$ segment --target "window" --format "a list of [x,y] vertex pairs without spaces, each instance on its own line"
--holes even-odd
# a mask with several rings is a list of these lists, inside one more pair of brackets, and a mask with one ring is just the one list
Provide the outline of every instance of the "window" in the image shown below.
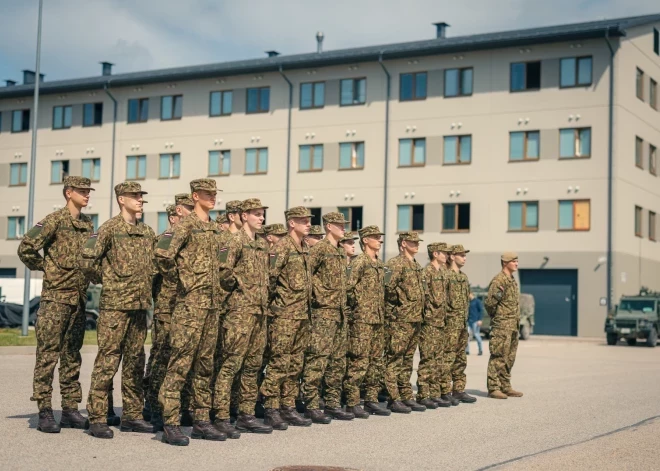
[[590,200],[562,200],[564,201],[559,201],[558,228],[561,231],[588,231],[590,228]]
[[180,156],[179,152],[174,154],[161,154],[159,161],[159,179],[172,179],[180,177]]
[[312,216],[311,217],[311,224],[316,225],[322,225],[322,208],[318,207],[308,207],[307,209],[309,210]]
[[69,160],[62,160],[58,161],[51,161],[51,175],[50,184],[58,184],[63,183],[64,178],[69,174]]
[[641,69],[637,68],[636,71],[636,97],[643,101],[644,99],[644,73]]
[[340,81],[340,106],[359,105],[366,104],[366,78],[360,78],[358,79],[344,79]]
[[635,139],[635,164],[638,168],[643,169],[643,141],[641,138],[637,137]]
[[540,153],[540,135],[539,131],[527,131],[523,132],[510,132],[510,161],[517,161],[538,160]]
[[345,219],[350,221],[350,231],[357,231],[362,228],[363,214],[363,207],[339,207],[338,212],[342,213]]
[[24,234],[25,224],[25,218],[21,216],[16,216],[12,217],[8,217],[7,240],[14,239],[18,239],[22,238]]
[[643,210],[640,206],[635,206],[635,236],[638,237],[642,237],[642,222]]
[[246,149],[245,174],[266,174],[268,169],[268,148],[253,148],[251,149]]
[[302,83],[300,86],[300,109],[304,109],[323,108],[325,99],[325,82],[317,82],[313,83]]
[[443,161],[445,165],[463,164],[467,164],[471,163],[471,154],[472,142],[471,135],[465,135],[461,136],[444,136],[444,152]]
[[468,232],[470,229],[470,203],[451,203],[449,204],[443,204],[443,211],[442,232]]
[[230,91],[215,91],[210,93],[209,116],[213,117],[222,116],[228,116],[232,114],[233,91],[229,90]]
[[399,139],[399,167],[424,166],[425,164],[425,154],[426,142],[423,138],[420,139]]
[[103,103],[92,103],[88,104],[83,104],[83,127],[101,126],[102,122],[103,112]]
[[12,133],[23,132],[29,131],[30,127],[30,110],[29,109],[25,110],[14,110],[12,113],[12,127],[11,129]]
[[654,145],[649,145],[649,172],[653,175],[657,175],[657,149]]
[[509,202],[509,217],[508,230],[512,232],[523,231],[538,231],[538,202]]
[[138,156],[127,156],[126,180],[144,180],[146,177],[146,156],[142,155]]
[[560,129],[560,158],[587,158],[591,156],[591,128],[573,128],[569,129]]
[[99,222],[98,214],[87,214],[87,218],[88,216],[91,220],[93,225],[93,232],[98,232]]
[[299,148],[299,172],[320,171],[323,169],[323,145],[301,145]]
[[473,94],[473,68],[464,68],[462,69],[446,69],[444,75],[445,80],[444,87],[444,97],[469,96]]
[[230,174],[231,168],[231,153],[228,149],[223,151],[209,151],[209,163],[208,176],[226,176]]
[[168,120],[178,120],[182,118],[182,95],[176,95],[172,96],[161,96],[161,120],[165,121]]
[[89,179],[94,182],[100,181],[100,175],[101,171],[100,158],[95,158],[93,159],[82,159],[82,176]]
[[406,73],[400,75],[400,101],[424,100],[427,96],[427,72],[419,72],[417,73]]
[[141,98],[139,99],[130,99],[128,102],[128,115],[127,119],[128,123],[142,123],[148,121],[149,113],[149,98]]
[[592,85],[592,56],[587,57],[565,58],[560,60],[560,87],[563,88]]
[[270,87],[262,87],[260,88],[247,88],[247,113],[264,113],[269,111],[269,105]]
[[424,205],[398,205],[397,224],[397,232],[412,231],[424,231]]
[[649,211],[649,234],[648,236],[650,240],[655,241],[656,241],[656,214],[655,212]]
[[532,90],[539,90],[541,86],[541,64],[540,60],[535,62],[521,63],[511,63],[510,92]]
[[655,80],[651,79],[650,80],[649,99],[649,103],[652,108],[656,110],[658,109],[657,98],[657,83]]
[[[161,234],[167,230],[169,226],[169,218],[167,212],[158,212],[157,230],[157,234]],[[210,219],[215,220],[215,216]]]
[[27,163],[10,163],[10,186],[25,186],[27,183]]
[[654,28],[653,43],[653,49],[656,55],[660,55],[660,31],[656,28]]
[[340,151],[339,168],[340,170],[353,169],[364,169],[365,153],[365,146],[364,142],[354,142],[352,143],[340,143]]
[[53,109],[53,120],[52,129],[69,129],[72,125],[72,106],[54,106]]

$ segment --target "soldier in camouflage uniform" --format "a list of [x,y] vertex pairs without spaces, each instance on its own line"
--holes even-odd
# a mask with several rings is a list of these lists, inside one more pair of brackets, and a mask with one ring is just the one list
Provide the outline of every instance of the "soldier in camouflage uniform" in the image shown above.
[[448,273],[446,262],[447,258],[446,251],[448,246],[444,243],[430,243],[427,247],[430,262],[424,270],[424,276],[426,283],[426,293],[424,317],[421,329],[419,345],[420,357],[417,386],[418,388],[417,401],[428,408],[434,408],[433,404],[440,407],[451,407],[451,401],[446,397],[442,398],[441,383],[443,365],[442,356],[444,348],[446,311],[447,307]]
[[[269,260],[266,242],[262,239],[257,239],[255,233],[261,228],[266,208],[259,199],[253,198],[243,201],[241,214],[242,228],[220,252],[220,278],[222,287],[229,293],[228,310],[220,330],[223,348],[218,357],[219,370],[215,384],[213,407],[216,412],[215,426],[233,438],[237,438],[241,436],[236,430],[257,433],[272,433],[273,427],[258,422],[253,414],[258,393],[257,376],[261,366],[267,338],[268,294],[268,266]],[[235,430],[230,424],[230,404],[233,394],[232,385],[237,375],[239,379],[239,412]]]
[[226,231],[229,227],[229,222],[226,211],[222,211],[217,215],[216,219],[216,223],[218,224],[220,231]]
[[[314,423],[329,424],[332,418],[340,420],[351,420],[355,417],[353,413],[344,412],[341,407],[342,382],[345,375],[346,366],[347,333],[346,324],[347,306],[346,301],[347,279],[347,265],[344,251],[338,246],[338,242],[345,234],[345,224],[351,222],[345,220],[343,214],[338,212],[332,212],[322,216],[327,236],[310,249],[310,264],[312,275],[312,296],[311,341],[305,359],[303,374],[302,389],[306,406],[305,416],[312,419]],[[320,410],[319,396],[322,380],[325,380],[325,411]]]
[[456,401],[467,403],[476,403],[476,398],[465,393],[466,380],[465,369],[467,365],[466,349],[468,340],[467,321],[470,287],[468,278],[461,270],[466,261],[466,254],[470,252],[461,245],[453,245],[449,251],[451,267],[449,274],[449,283],[447,303],[446,330],[446,341],[444,355],[444,371],[443,390],[452,384],[452,405],[457,405]]
[[[358,418],[368,418],[370,414],[388,416],[391,412],[378,402],[378,394],[383,376],[384,349],[385,343],[384,322],[385,302],[384,285],[386,276],[384,264],[377,258],[382,242],[380,238],[384,235],[377,226],[367,226],[359,230],[362,253],[354,259],[350,266],[348,282],[349,325],[347,363],[347,372],[344,382],[344,388],[346,395],[346,412],[351,412]],[[360,390],[363,384],[366,390],[364,410],[360,405]]]
[[294,207],[285,212],[289,233],[280,240],[270,253],[270,268],[269,272],[270,290],[272,301],[270,307],[273,317],[269,329],[269,355],[265,378],[261,386],[261,392],[265,399],[265,423],[277,430],[285,430],[288,424],[295,426],[310,426],[312,421],[299,415],[295,408],[295,402],[299,392],[299,378],[303,370],[304,352],[308,347],[310,339],[311,281],[308,247],[304,240],[310,229],[311,214],[305,207]]
[[317,243],[322,240],[324,235],[323,230],[320,225],[312,225],[310,229],[310,233],[305,239],[309,248],[313,247]]
[[505,252],[501,257],[502,270],[491,281],[485,303],[485,308],[491,317],[490,350],[490,357],[488,365],[487,382],[489,397],[499,399],[507,399],[507,397],[522,397],[523,393],[511,388],[511,373],[515,360],[518,345],[520,316],[519,303],[520,295],[517,283],[513,275],[518,269],[518,255],[513,252]]
[[385,297],[387,304],[387,338],[384,383],[389,395],[388,408],[394,413],[409,413],[412,411],[425,411],[426,407],[414,401],[410,380],[412,375],[414,355],[418,345],[425,300],[425,285],[423,269],[414,258],[419,248],[420,239],[417,232],[400,232],[397,242],[400,250],[399,255],[389,260],[386,265],[391,275],[385,285]]
[[[89,281],[79,269],[78,257],[83,245],[93,230],[92,221],[80,211],[87,206],[92,189],[90,179],[68,175],[64,180],[63,194],[66,200],[65,207],[47,216],[26,233],[18,248],[18,256],[28,269],[44,273],[40,305],[35,326],[37,344],[32,401],[36,401],[39,411],[39,423],[37,429],[46,433],[58,433],[61,427],[84,428],[85,420],[78,411],[78,405],[82,400],[82,390],[78,380],[82,361],[80,353],[84,338],[86,293]],[[63,410],[60,425],[55,422],[52,409],[52,383],[58,359],[60,363],[59,378]]]
[[242,227],[243,223],[241,216],[242,208],[242,201],[238,200],[233,200],[226,203],[226,208],[225,212],[229,222],[228,230],[234,234],[238,232]]
[[180,431],[179,420],[181,393],[191,368],[194,372],[193,389],[194,421],[191,438],[225,441],[228,436],[214,427],[210,421],[211,396],[210,383],[213,372],[213,357],[217,340],[219,303],[223,297],[219,283],[220,232],[216,223],[210,218],[209,213],[215,205],[217,191],[215,179],[198,179],[190,182],[192,197],[195,204],[193,212],[174,227],[174,231],[165,233],[155,248],[155,260],[161,274],[169,281],[178,281],[176,299],[171,326],[171,354],[165,379],[159,393],[159,401],[163,408],[164,430],[163,441],[170,444],[183,446],[188,445],[188,438]]
[[268,244],[270,250],[278,243],[281,238],[287,235],[287,231],[286,227],[282,224],[277,223],[272,225],[263,226],[262,231],[263,229],[264,236]]
[[152,258],[155,235],[152,229],[140,221],[143,209],[142,205],[144,192],[137,182],[124,182],[115,186],[114,190],[121,212],[100,227],[97,234],[91,234],[82,251],[81,268],[94,283],[102,283],[99,320],[97,325],[98,351],[94,365],[87,405],[91,435],[100,438],[113,438],[113,433],[104,421],[108,406],[108,393],[121,361],[122,365],[122,392],[123,412],[120,431],[152,432],[154,427],[140,418],[144,400],[142,383],[145,364],[144,344],[147,332],[146,318],[148,309],[152,306],[151,289],[154,272]]
[[346,259],[348,266],[351,262],[355,257],[356,245],[355,241],[359,239],[357,232],[350,231],[345,233],[343,237],[340,239],[338,244],[344,251]]

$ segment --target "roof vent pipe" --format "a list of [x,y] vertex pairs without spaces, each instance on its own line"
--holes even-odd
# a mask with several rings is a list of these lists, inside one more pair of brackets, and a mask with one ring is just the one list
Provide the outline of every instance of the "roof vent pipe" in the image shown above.
[[436,38],[441,39],[445,39],[446,37],[446,33],[447,29],[450,25],[444,22],[440,22],[438,23],[433,23],[436,27]]
[[316,33],[317,47],[317,53],[321,53],[323,49],[322,45],[323,47],[324,33],[320,31]]
[[108,76],[112,75],[112,68],[114,64],[107,62],[101,62],[102,68],[102,76]]

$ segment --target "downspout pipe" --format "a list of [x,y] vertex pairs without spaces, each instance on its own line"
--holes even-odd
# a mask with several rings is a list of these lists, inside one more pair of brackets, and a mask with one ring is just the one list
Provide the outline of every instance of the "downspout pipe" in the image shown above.
[[391,92],[391,76],[388,70],[383,63],[383,55],[384,51],[381,50],[378,61],[386,76],[385,128],[384,157],[384,179],[383,212],[383,226],[382,231],[386,234],[383,238],[382,250],[381,252],[383,261],[385,261],[387,256],[386,253],[387,236],[388,232],[387,225],[388,203],[388,192],[389,140],[389,115]]
[[289,89],[288,117],[287,130],[287,146],[286,167],[285,200],[285,209],[289,208],[290,179],[291,141],[292,108],[293,104],[293,84],[283,72],[282,66],[280,64],[278,71],[283,78],[287,82]]
[[109,86],[112,79],[109,79],[104,85],[104,90],[107,95],[113,102],[113,113],[112,136],[111,161],[110,186],[109,210],[108,219],[112,217],[113,203],[114,199],[113,197],[115,166],[115,156],[116,134],[117,113],[118,109],[118,103],[116,99],[110,91]]
[[607,207],[607,284],[607,315],[611,312],[613,303],[612,296],[612,269],[613,265],[612,261],[613,229],[613,131],[614,109],[614,78],[615,50],[611,44],[608,30],[605,36],[606,43],[610,52],[609,83],[608,129],[608,184]]

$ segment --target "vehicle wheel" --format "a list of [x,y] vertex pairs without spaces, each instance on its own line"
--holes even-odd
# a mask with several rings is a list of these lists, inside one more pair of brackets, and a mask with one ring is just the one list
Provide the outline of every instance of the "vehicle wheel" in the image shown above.
[[635,346],[637,343],[637,339],[635,338],[631,339],[628,339],[626,340],[628,345],[631,346]]
[[89,331],[96,330],[97,326],[97,324],[96,320],[92,319],[87,319],[85,323],[85,329]]
[[607,343],[608,345],[613,346],[617,344],[618,340],[618,335],[615,333],[608,333],[607,336]]
[[658,339],[658,334],[657,330],[653,327],[652,327],[646,340],[646,345],[649,347],[656,347],[656,346]]
[[527,340],[530,338],[531,334],[531,330],[529,324],[523,324],[520,328],[520,338],[523,340]]

